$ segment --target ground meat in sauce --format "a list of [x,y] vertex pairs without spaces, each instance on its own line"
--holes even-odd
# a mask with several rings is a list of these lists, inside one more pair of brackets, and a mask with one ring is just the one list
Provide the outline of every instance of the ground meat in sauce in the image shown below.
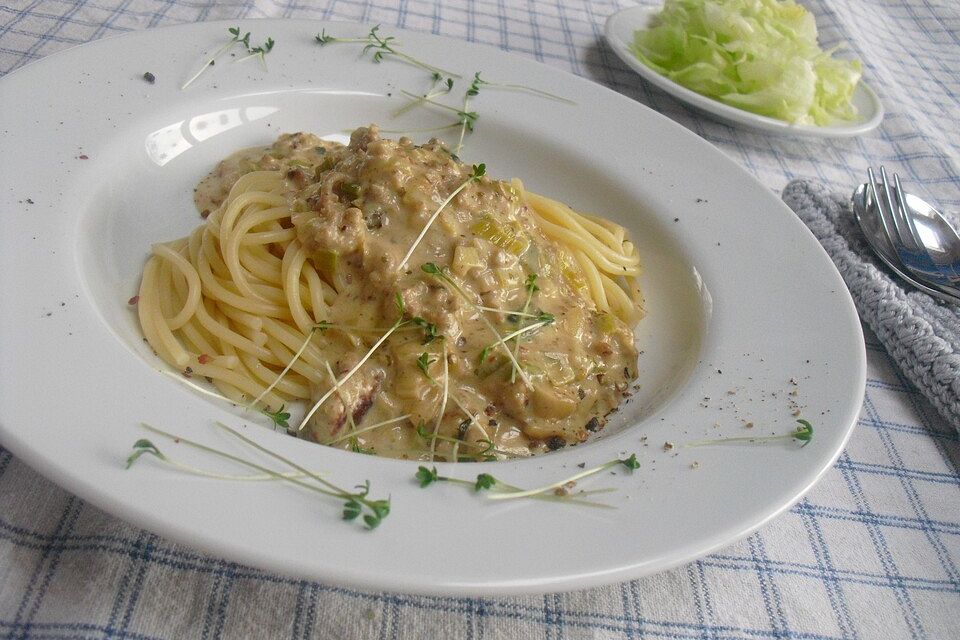
[[[348,146],[326,141],[306,133],[284,134],[272,146],[246,150],[223,161],[198,187],[194,197],[199,211],[215,211],[239,177],[251,171],[282,171],[296,237],[320,276],[336,294],[327,321],[339,328],[326,331],[315,340],[338,377],[355,363],[399,316],[394,298],[401,293],[407,321],[415,317],[436,328],[438,336],[428,342],[423,326],[404,324],[313,417],[303,436],[323,443],[365,426],[407,414],[409,419],[339,441],[336,446],[368,449],[380,455],[425,459],[431,446],[424,432],[463,442],[436,441],[437,458],[528,455],[577,443],[603,426],[602,418],[622,400],[614,384],[604,384],[604,374],[631,375],[637,358],[631,330],[618,320],[600,322],[592,302],[564,277],[557,265],[571,264],[570,256],[543,235],[532,212],[509,183],[485,177],[468,185],[437,217],[403,269],[398,267],[419,233],[443,201],[471,176],[471,167],[460,162],[438,139],[416,146],[410,139],[386,140],[375,125],[354,130]],[[536,321],[519,315],[529,295],[523,283],[534,273],[539,290],[530,298],[529,313],[550,315],[554,321],[509,343],[530,382],[523,381],[473,305],[478,304],[505,312],[482,312],[502,336]],[[420,267],[429,262],[443,268],[474,304]],[[445,360],[448,379],[446,407],[441,417]],[[326,393],[330,386],[313,389],[314,399]]]

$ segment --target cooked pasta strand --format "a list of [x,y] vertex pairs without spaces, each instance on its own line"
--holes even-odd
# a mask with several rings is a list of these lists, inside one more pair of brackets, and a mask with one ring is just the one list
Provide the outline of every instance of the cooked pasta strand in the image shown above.
[[[360,203],[369,186],[340,164],[330,168],[316,143],[316,166],[284,164],[269,156],[234,173],[221,172],[213,207],[203,207],[206,218],[186,237],[153,246],[143,271],[137,312],[147,344],[190,385],[203,387],[206,379],[225,397],[253,408],[276,410],[290,402],[337,396],[318,414],[336,430],[348,425],[366,439],[374,427],[393,425],[391,438],[412,438],[414,413],[445,441],[442,457],[465,455],[490,439],[488,452],[501,453],[493,444],[503,424],[490,434],[464,404],[488,407],[481,391],[460,389],[455,371],[467,367],[464,344],[446,341],[453,337],[431,313],[433,304],[445,312],[457,309],[450,299],[420,290],[419,311],[411,314],[415,301],[403,307],[408,288],[426,286],[414,276],[427,255],[426,242],[407,251],[410,262],[402,271],[381,244],[403,237],[405,220],[390,228],[377,207],[396,207],[391,200]],[[633,327],[644,316],[644,300],[637,280],[643,271],[638,250],[622,226],[529,191],[516,179],[512,185],[493,184],[493,196],[510,206],[504,225],[485,235],[475,231],[476,215],[486,215],[487,201],[464,190],[459,199],[480,203],[484,210],[445,211],[434,229],[458,232],[452,251],[463,249],[464,269],[455,276],[464,285],[483,276],[485,288],[470,292],[484,299],[483,313],[501,311],[520,327],[555,307],[539,306],[531,285],[539,268],[543,290],[578,295],[574,309],[583,325],[598,333],[601,321],[615,324],[617,341],[630,332],[606,313]],[[416,411],[396,411],[405,417],[383,421],[373,413],[374,425],[357,429],[374,401],[392,411],[403,407],[384,390],[385,370],[397,361],[422,370],[444,392],[423,394],[416,375],[409,384]],[[553,415],[579,408],[560,393],[537,406],[547,417],[523,432],[533,441],[551,437],[545,426]],[[433,210],[440,187],[433,183],[427,192],[402,192],[397,198],[407,206]],[[518,359],[526,349],[530,376],[567,375],[563,365],[549,372],[532,355],[535,337],[515,349]],[[455,259],[445,246],[433,244],[429,254],[447,274]],[[527,308],[520,312],[514,307],[522,278],[528,278]],[[468,420],[445,420],[449,400]],[[423,455],[435,459],[438,439],[424,446]],[[480,260],[469,242],[488,242]],[[283,166],[283,170],[256,170],[234,177],[254,165],[259,168]],[[332,178],[310,180],[315,170]],[[424,239],[434,226],[418,227]],[[402,315],[395,321],[394,294]],[[317,402],[300,427],[321,407]],[[317,441],[341,442],[345,436]],[[526,227],[532,219],[539,232]]]

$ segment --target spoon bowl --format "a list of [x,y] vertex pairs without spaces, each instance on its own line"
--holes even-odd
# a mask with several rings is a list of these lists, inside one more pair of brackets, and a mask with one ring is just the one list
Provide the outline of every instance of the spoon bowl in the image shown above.
[[917,229],[920,238],[935,264],[955,266],[960,262],[960,236],[947,219],[935,208],[922,199],[911,194],[904,194],[907,207]]

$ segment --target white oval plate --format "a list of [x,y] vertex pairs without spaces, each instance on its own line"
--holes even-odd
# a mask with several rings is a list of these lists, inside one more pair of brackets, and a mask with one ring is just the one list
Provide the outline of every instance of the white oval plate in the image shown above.
[[[275,37],[267,72],[254,61],[233,64],[227,56],[183,92],[179,87],[227,36],[226,23],[189,24],[106,39],[42,59],[0,81],[5,104],[20,107],[0,110],[0,212],[0,442],[25,462],[86,500],[137,525],[224,557],[271,570],[353,586],[441,594],[502,594],[582,588],[632,578],[694,559],[745,535],[795,502],[831,466],[849,435],[862,402],[866,359],[857,315],[837,271],[811,234],[776,196],[702,139],[638,103],[577,77],[486,47],[396,30],[404,51],[471,76],[476,70],[492,81],[521,83],[577,100],[573,106],[519,92],[483,88],[470,107],[481,115],[463,153],[466,162],[486,162],[488,175],[522,177],[531,188],[616,219],[631,229],[645,262],[649,315],[639,327],[641,388],[597,441],[534,459],[471,465],[438,465],[440,473],[468,479],[486,471],[520,487],[538,487],[611,459],[637,452],[642,469],[604,474],[582,485],[618,489],[599,498],[618,508],[603,510],[539,501],[492,502],[460,486],[445,483],[421,490],[413,480],[418,463],[381,459],[317,446],[270,431],[257,416],[222,406],[157,371],[163,367],[143,344],[128,298],[134,294],[149,244],[187,234],[200,220],[191,203],[191,187],[222,157],[239,147],[267,143],[282,131],[306,130],[333,136],[375,120],[387,128],[422,128],[447,123],[445,112],[418,109],[395,121],[389,115],[403,103],[399,90],[424,91],[430,75],[394,59],[375,64],[354,45],[316,46],[313,33],[362,37],[368,26],[304,21],[243,21],[255,42]],[[392,513],[374,533],[340,519],[341,504],[286,484],[219,481],[182,474],[147,457],[128,471],[123,464],[136,439],[149,436],[170,456],[210,469],[240,472],[188,447],[151,436],[139,426],[142,421],[261,460],[212,424],[219,419],[244,430],[251,438],[348,487],[370,479],[373,497],[392,496]],[[795,403],[817,428],[813,442],[683,449],[680,443],[698,438],[791,432]],[[458,103],[466,83],[458,83],[449,101]]]
[[862,135],[876,129],[883,119],[884,109],[876,93],[861,79],[853,93],[853,102],[857,109],[858,115],[854,121],[837,121],[825,126],[791,124],[784,121],[752,113],[723,103],[693,91],[661,75],[636,58],[630,49],[636,30],[647,28],[652,17],[661,11],[659,7],[637,6],[621,10],[608,18],[605,29],[605,37],[610,46],[622,60],[648,82],[686,103],[725,122],[782,135],[827,138],[844,138]]

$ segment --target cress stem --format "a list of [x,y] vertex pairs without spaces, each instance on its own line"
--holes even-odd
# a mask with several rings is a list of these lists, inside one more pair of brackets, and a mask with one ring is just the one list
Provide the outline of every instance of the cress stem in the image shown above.
[[148,430],[163,436],[175,442],[180,442],[215,455],[255,469],[280,480],[285,480],[311,490],[328,496],[340,498],[349,496],[340,490],[334,492],[291,477],[285,477],[280,473],[233,455],[168,432],[145,423],[140,424]]
[[497,500],[518,498],[532,496],[556,489],[568,484],[601,472],[614,466],[621,462],[618,460],[613,460],[598,467],[588,470],[579,473],[552,484],[539,488],[501,495],[497,494],[491,494],[489,499],[497,499]]

